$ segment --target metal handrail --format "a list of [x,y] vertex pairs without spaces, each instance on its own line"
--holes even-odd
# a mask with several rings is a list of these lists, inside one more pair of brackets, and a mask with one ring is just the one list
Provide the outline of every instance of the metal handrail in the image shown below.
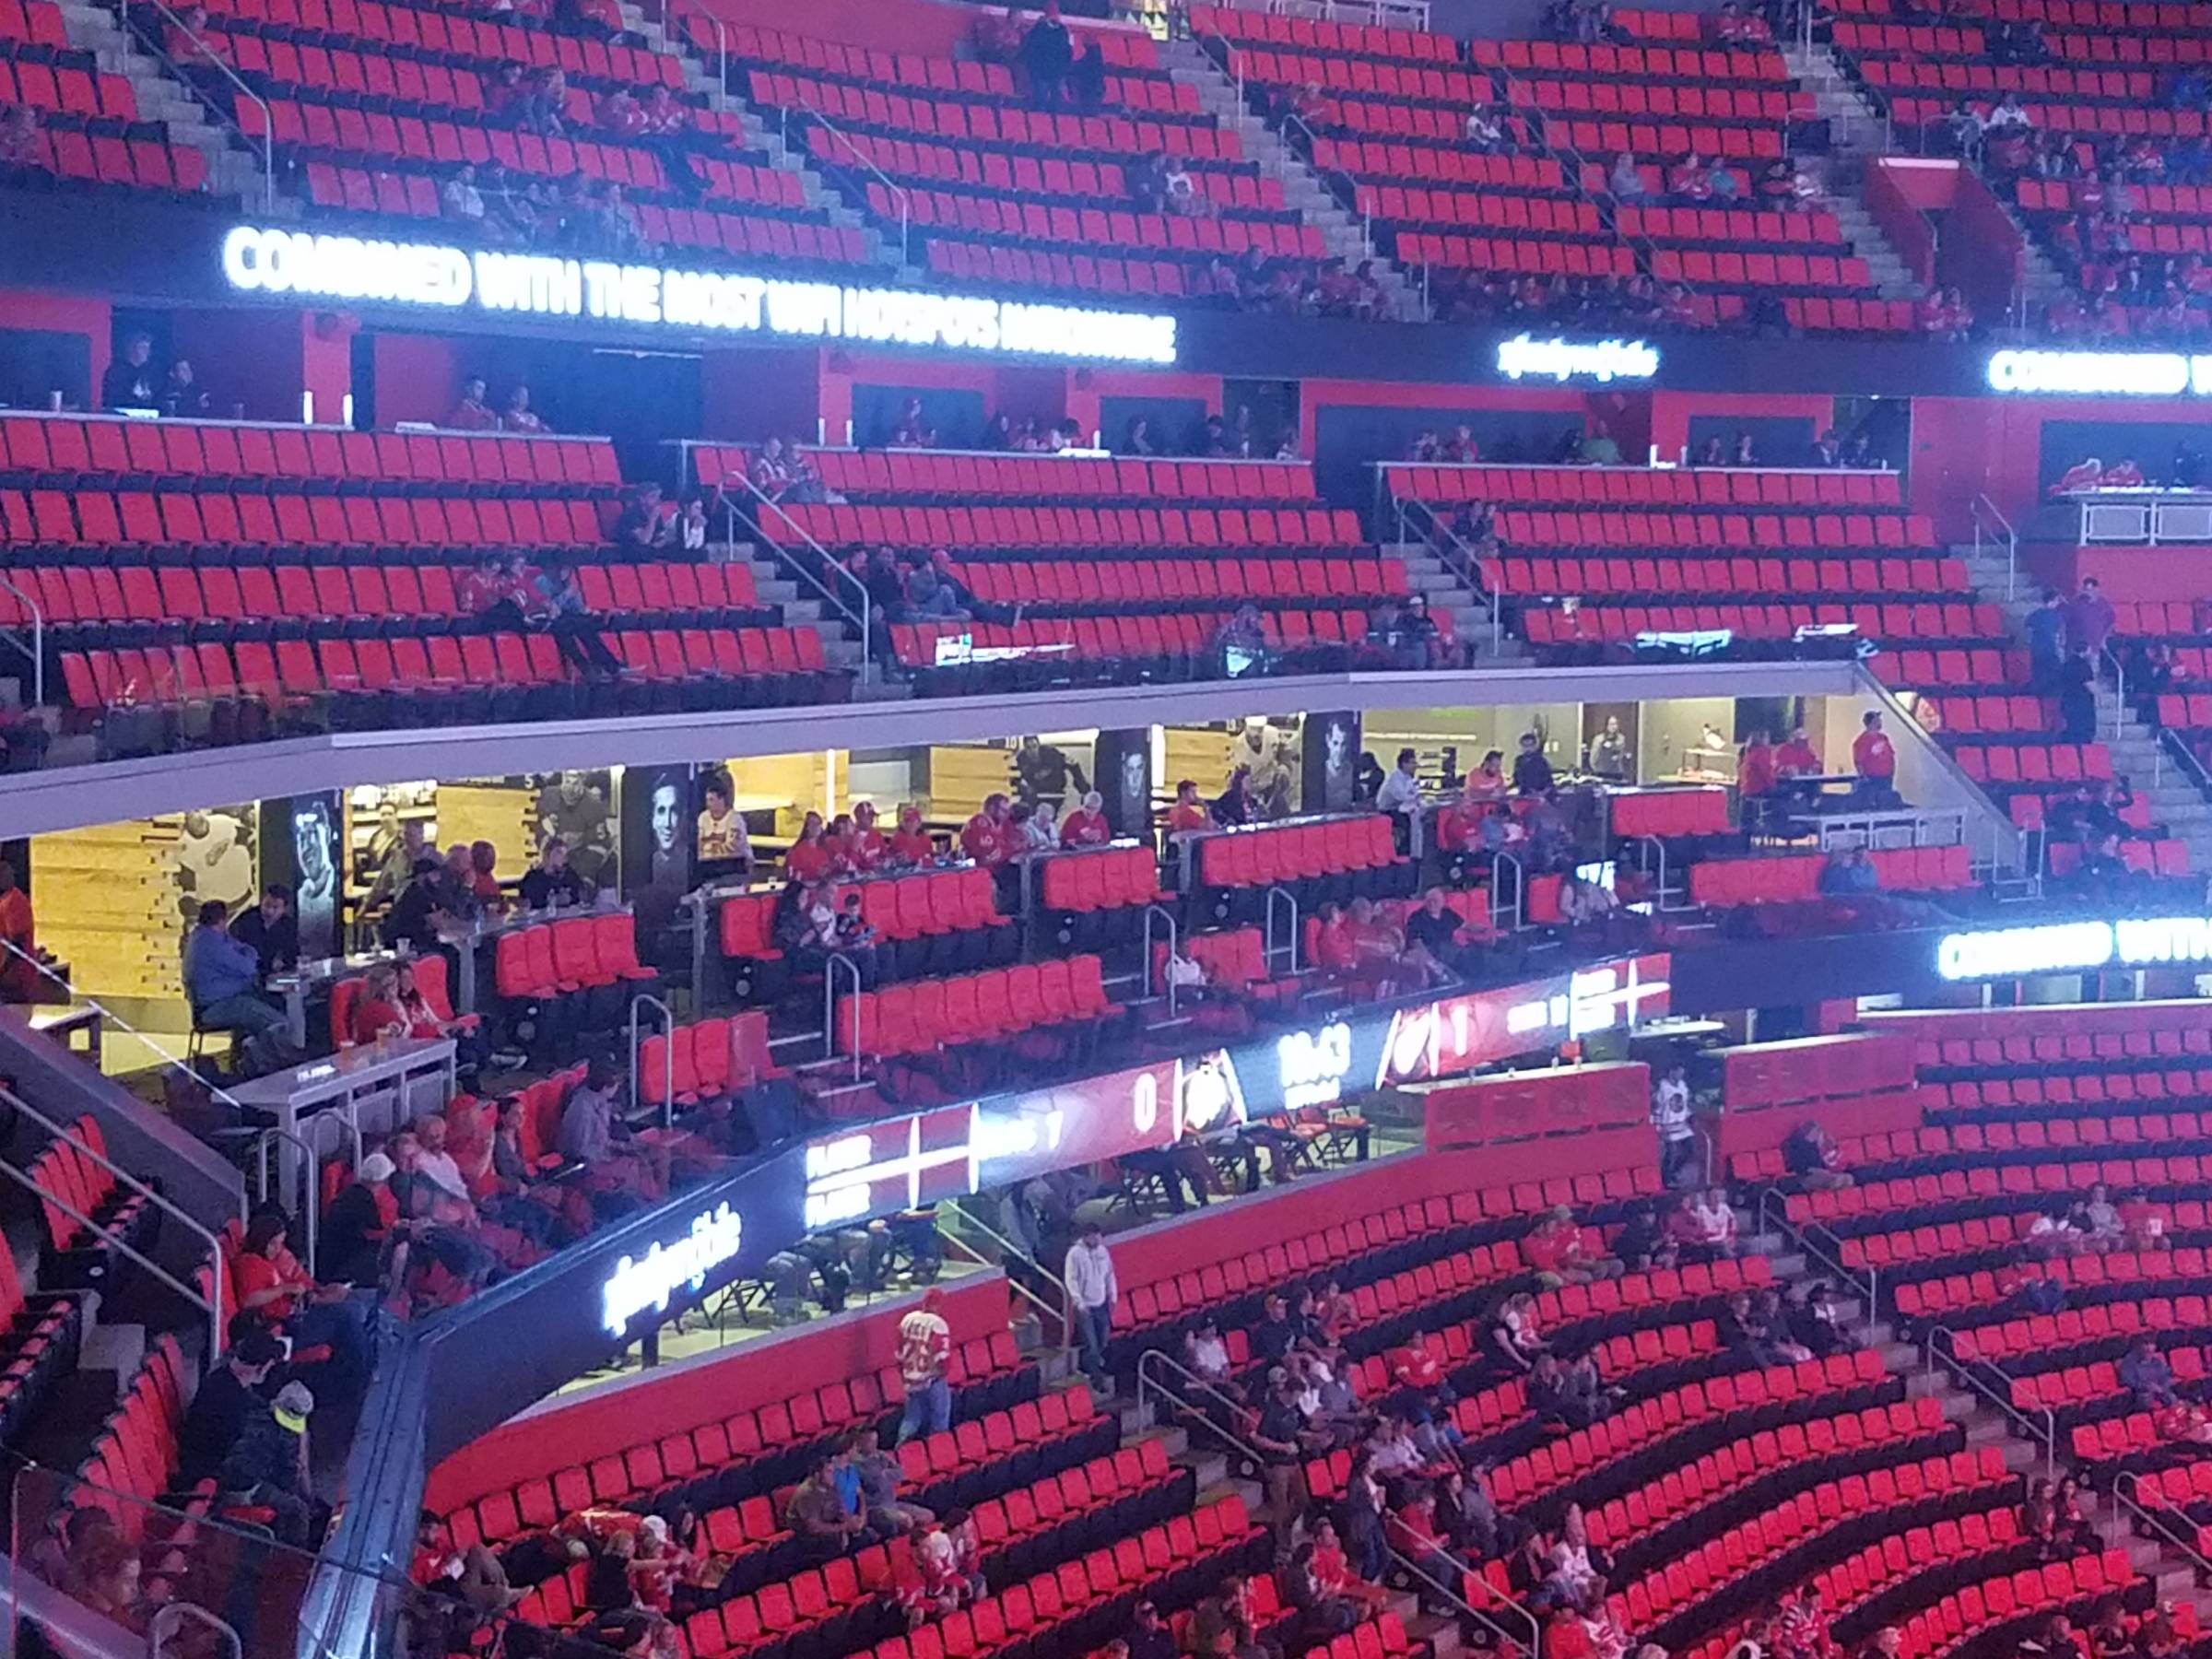
[[[31,643],[27,653],[31,661],[33,688],[32,701],[34,708],[45,704],[44,688],[45,665],[43,641],[45,625],[42,606],[32,597],[0,571],[0,591],[5,591],[29,613],[31,624]],[[25,650],[20,641],[10,634],[6,640],[18,650]]]
[[2006,596],[2008,600],[2016,596],[2018,536],[2010,522],[1986,493],[1977,493],[1969,506],[1974,533],[1973,547],[1977,555],[1981,551],[1986,528],[1994,544],[2001,545],[2006,548],[2007,570]]
[[[1492,855],[1489,888],[1492,928],[1499,933],[1506,931],[1500,924],[1501,918],[1511,916],[1512,932],[1524,927],[1526,904],[1526,873],[1518,857],[1501,850]],[[1500,903],[1501,874],[1510,867],[1513,877],[1513,897],[1510,910]]]
[[[1063,1337],[1060,1347],[1066,1347],[1067,1324],[1065,1317],[1009,1273],[1005,1280],[1015,1293],[1034,1306],[1040,1313],[1060,1321]],[[947,1230],[940,1223],[936,1230],[947,1245],[962,1253],[965,1257],[980,1266],[994,1265],[982,1253],[966,1241]]]
[[[1074,1347],[1073,1305],[1065,1281],[1031,1253],[976,1216],[969,1206],[958,1203],[947,1206],[965,1226],[971,1227],[1000,1249],[1003,1258],[1010,1256],[1023,1264],[1056,1291],[1061,1302],[1057,1309],[1008,1273],[1007,1282],[1042,1312],[1059,1323],[1063,1347]],[[982,1261],[982,1253],[947,1230],[939,1221],[938,1232]]]
[[1274,884],[1267,890],[1265,901],[1265,930],[1263,952],[1271,964],[1277,950],[1274,940],[1277,899],[1288,906],[1289,919],[1288,940],[1287,947],[1290,973],[1298,973],[1300,935],[1300,912],[1296,895],[1285,887]]
[[69,982],[41,960],[9,940],[0,938],[0,949],[29,966],[43,978],[65,992],[72,1004],[80,1003],[133,1037],[160,1057],[163,1064],[183,1074],[238,1113],[241,1122],[251,1122],[252,1112],[227,1090],[171,1053],[160,1041],[138,1029],[94,997],[80,994]]
[[789,134],[793,103],[806,112],[837,140],[850,155],[892,194],[899,204],[900,233],[900,266],[911,265],[912,198],[908,191],[888,175],[863,151],[834,122],[794,90],[791,94],[792,102],[780,106],[780,136],[787,152],[790,147]]
[[[1413,496],[1395,496],[1391,497],[1397,508],[1400,548],[1405,546],[1408,509],[1418,509],[1429,520],[1425,538],[1444,564],[1454,571],[1489,612],[1492,658],[1497,657],[1501,648],[1502,607],[1500,597],[1483,580],[1477,557],[1431,504]],[[1377,471],[1378,492],[1385,488],[1382,472]]]
[[[1757,1213],[1760,1231],[1766,1230],[1771,1224],[1794,1241],[1803,1252],[1816,1258],[1865,1296],[1868,1317],[1874,1316],[1878,1308],[1879,1285],[1877,1270],[1869,1265],[1862,1274],[1841,1261],[1841,1242],[1833,1233],[1814,1224],[1800,1228],[1789,1220],[1786,1214],[1787,1194],[1771,1186],[1761,1192]],[[1836,1249],[1824,1249],[1809,1236],[1818,1230]]]
[[[276,201],[274,158],[275,136],[272,107],[162,0],[146,1],[171,27],[181,33],[234,89],[260,110],[263,123],[260,145],[265,173],[264,209],[274,213]],[[129,16],[129,7],[119,3],[115,7],[119,20],[172,68],[182,69],[171,60],[164,45],[152,40]],[[177,77],[198,102],[251,144],[251,137],[239,124],[206,98],[182,72]]]
[[1003,1253],[1014,1255],[1030,1266],[1066,1299],[1067,1287],[1063,1277],[1053,1272],[1034,1254],[982,1220],[964,1205],[955,1204],[950,1206],[967,1225],[971,1226],[1000,1248]]
[[321,1187],[319,1176],[319,1160],[315,1148],[300,1135],[273,1124],[255,1136],[251,1152],[256,1172],[259,1199],[265,1204],[271,1202],[271,1182],[269,1177],[268,1150],[272,1144],[284,1141],[297,1147],[303,1156],[302,1208],[306,1245],[305,1265],[311,1277],[316,1277],[320,1222]]
[[858,964],[844,951],[832,951],[827,955],[824,966],[824,1059],[833,1059],[836,1036],[836,984],[840,965],[851,978],[853,990],[850,1005],[853,1039],[852,1075],[855,1084],[863,1079],[864,1066],[861,1035],[861,999],[865,992]]
[[2122,1470],[2114,1478],[2112,1495],[2116,1502],[2133,1513],[2136,1519],[2187,1559],[2197,1573],[2207,1579],[2212,1579],[2212,1561],[2196,1547],[2193,1536],[2181,1534],[2154,1511],[2142,1504],[2132,1493],[2141,1486],[2141,1474],[2132,1470]]
[[1241,116],[1248,112],[1242,52],[1236,45],[1218,31],[1209,30],[1192,34],[1192,39],[1202,50],[1206,41],[1210,41],[1221,45],[1225,56],[1218,66],[1224,73],[1233,76],[1238,110]]
[[1650,867],[1646,849],[1656,851],[1657,877],[1653,896],[1655,910],[1662,912],[1674,909],[1692,909],[1696,907],[1688,900],[1687,885],[1680,891],[1681,904],[1672,906],[1668,901],[1671,890],[1668,885],[1667,871],[1669,853],[1665,841],[1659,836],[1647,834],[1637,839],[1640,870]]
[[1500,1597],[1494,1605],[1510,1609],[1527,1624],[1529,1635],[1525,1641],[1505,1630],[1499,1623],[1395,1547],[1386,1543],[1385,1549],[1394,1567],[1423,1584],[1462,1616],[1475,1619],[1488,1629],[1498,1641],[1534,1658],[1541,1650],[1542,1628],[1535,1614],[1516,1600]]
[[222,1265],[218,1247],[214,1255],[214,1294],[206,1299],[124,1240],[81,1211],[65,1198],[41,1187],[30,1175],[0,1158],[0,1175],[18,1183],[40,1204],[53,1207],[154,1277],[193,1306],[201,1309],[208,1319],[209,1343],[205,1363],[211,1366],[224,1350],[225,1323],[222,1314]]
[[[713,11],[694,4],[688,10],[694,18],[702,18],[712,27],[717,42],[718,61],[717,86],[724,97],[729,96],[729,61],[727,28]],[[669,0],[665,15],[671,25],[679,25],[681,17],[687,9],[678,0]],[[675,43],[680,50],[684,43],[679,28],[678,38]]]
[[[755,500],[771,512],[816,554],[826,569],[832,571],[859,594],[859,609],[857,614],[830,585],[792,557],[781,544],[771,540],[768,543],[786,567],[800,575],[829,603],[862,630],[861,682],[867,683],[873,676],[872,600],[865,582],[853,574],[746,474],[738,474],[737,480]],[[736,510],[734,503],[729,510],[733,523],[731,540],[735,541],[734,523]]]
[[[2047,1476],[2056,1474],[2056,1433],[2054,1411],[2049,1407],[2040,1408],[2043,1420],[2041,1425],[1973,1373],[1972,1367],[1955,1354],[1955,1334],[1942,1324],[1931,1324],[1924,1346],[1926,1371],[1932,1373],[1939,1361],[1948,1372],[1996,1407],[2032,1440],[2041,1441],[2045,1449],[2044,1464]],[[1948,1338],[1953,1351],[1947,1352],[1937,1344],[1937,1337]],[[1993,1365],[1989,1368],[2002,1377],[2004,1373]]]
[[630,1112],[634,1115],[640,1104],[641,1011],[647,1004],[659,1012],[665,1023],[660,1034],[665,1037],[664,1060],[663,1128],[672,1127],[674,1105],[674,1048],[673,1034],[677,1023],[672,1008],[656,995],[641,993],[631,999],[629,1019],[629,1044]]
[[[1173,913],[1163,905],[1155,902],[1147,904],[1143,919],[1142,964],[1147,992],[1151,992],[1153,924],[1156,916],[1165,921],[1168,931],[1168,943],[1171,963],[1177,954],[1179,926]],[[1163,973],[1168,1015],[1173,1018],[1177,1009],[1178,989],[1171,975]]]

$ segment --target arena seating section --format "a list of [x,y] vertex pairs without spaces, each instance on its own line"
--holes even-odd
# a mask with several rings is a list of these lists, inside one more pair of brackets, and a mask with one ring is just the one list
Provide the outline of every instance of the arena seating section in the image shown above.
[[[1756,210],[1759,170],[1785,155],[1786,129],[1813,116],[1811,96],[1794,86],[1775,49],[1704,46],[1694,15],[1630,10],[1613,14],[1625,42],[1594,47],[1528,41],[1473,41],[1465,53],[1453,38],[1406,29],[1311,22],[1236,7],[1195,6],[1192,31],[1232,74],[1275,100],[1299,98],[1311,162],[1327,177],[1344,181],[1346,204],[1384,235],[1383,246],[1405,266],[1443,273],[1446,288],[1463,277],[1649,277],[1691,289],[1686,320],[1701,326],[1741,320],[1754,295],[1780,298],[1792,324],[1810,332],[1896,333],[1912,328],[1910,302],[1883,300],[1830,211]],[[1727,209],[1615,203],[1606,171],[1622,152],[1636,155],[1653,197],[1664,196],[1666,167],[1694,155],[1734,163],[1744,205]],[[1472,154],[1465,140],[1467,110],[1491,104],[1513,154]],[[1302,88],[1321,88],[1318,108]]]
[[[941,452],[819,450],[809,454],[845,505],[797,505],[757,513],[769,537],[805,553],[806,538],[837,558],[884,546],[910,556],[947,549],[954,576],[987,606],[1021,608],[1020,619],[954,624],[896,623],[888,633],[893,653],[924,691],[1058,680],[1090,672],[1190,673],[1221,620],[1247,601],[1259,608],[1266,642],[1290,656],[1339,662],[1365,635],[1373,601],[1409,593],[1404,564],[1372,549],[1352,512],[1319,506],[1311,467],[1300,464],[1062,458]],[[746,452],[703,444],[691,450],[700,484],[716,486],[746,470]],[[948,638],[972,642],[975,652],[943,660],[938,644]]]
[[[1122,30],[1084,31],[1104,47],[1109,69],[1105,106],[1099,113],[1034,111],[1024,105],[1005,65],[861,49],[784,31],[735,27],[727,31],[731,59],[743,66],[745,95],[765,115],[798,118],[808,158],[865,209],[895,249],[903,217],[919,237],[909,254],[936,278],[971,288],[1043,288],[1175,299],[1206,294],[1207,264],[1248,254],[1310,266],[1326,253],[1318,229],[1301,224],[1280,190],[1201,107],[1194,89],[1170,80],[1148,37]],[[1135,157],[1162,153],[1182,160],[1218,213],[1203,219],[1134,211],[1123,170]],[[695,14],[686,21],[693,45],[711,54],[721,50],[712,28]],[[823,115],[837,130],[805,119]]]
[[31,158],[15,167],[18,182],[41,178],[53,188],[82,192],[93,186],[189,194],[203,190],[208,178],[206,156],[189,145],[171,145],[164,123],[141,119],[135,88],[126,76],[102,71],[93,52],[76,48],[69,40],[62,8],[49,0],[21,0],[0,10],[0,107],[26,107],[37,116],[38,124]]
[[[817,630],[787,627],[756,594],[749,567],[656,557],[625,561],[605,545],[620,482],[612,448],[605,441],[382,433],[184,422],[9,417],[0,481],[0,525],[17,585],[37,599],[69,707],[88,718],[120,708],[202,710],[198,734],[470,718],[581,708],[583,691],[547,635],[482,634],[470,629],[456,594],[466,566],[440,561],[509,553],[577,559],[579,585],[636,682],[605,693],[645,708],[818,700],[841,696],[845,676],[828,665]],[[0,596],[0,626],[25,625],[22,605]]]

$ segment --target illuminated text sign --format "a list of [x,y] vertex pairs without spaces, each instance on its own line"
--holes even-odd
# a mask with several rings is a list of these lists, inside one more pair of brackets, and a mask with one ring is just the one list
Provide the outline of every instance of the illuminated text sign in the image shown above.
[[1571,342],[1559,337],[1537,341],[1525,333],[1497,345],[1497,369],[1514,382],[1527,377],[1564,382],[1571,379],[1589,379],[1604,383],[1620,380],[1647,380],[1656,373],[1661,359],[1657,348],[1642,341],[1604,340],[1593,342]]
[[2159,396],[2212,394],[2212,355],[2157,352],[2019,350],[2008,349],[1993,353],[1984,370],[1989,387],[1998,393]]
[[335,300],[371,300],[491,314],[581,319],[668,328],[792,338],[836,339],[1078,360],[1169,364],[1176,358],[1176,320],[1171,315],[1010,301],[921,290],[864,288],[544,254],[508,253],[239,225],[223,240],[222,267],[229,285],[239,291]]
[[1938,972],[1947,981],[2091,970],[2107,966],[2139,967],[2212,961],[2212,918],[2166,917],[2071,923],[1947,935],[1938,944]]
[[712,1270],[735,1260],[742,1245],[743,1220],[726,1202],[694,1218],[687,1234],[670,1246],[655,1241],[641,1258],[622,1255],[602,1287],[602,1325],[612,1336],[624,1337],[632,1320],[648,1310],[665,1313],[677,1288],[687,1287],[696,1295]]

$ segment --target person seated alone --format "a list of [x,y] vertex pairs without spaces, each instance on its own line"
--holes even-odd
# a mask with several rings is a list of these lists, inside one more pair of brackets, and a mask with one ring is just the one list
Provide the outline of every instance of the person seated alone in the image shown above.
[[584,905],[594,898],[596,889],[569,863],[567,843],[561,837],[548,837],[540,851],[539,862],[522,877],[518,891],[525,910],[541,911],[557,906]]

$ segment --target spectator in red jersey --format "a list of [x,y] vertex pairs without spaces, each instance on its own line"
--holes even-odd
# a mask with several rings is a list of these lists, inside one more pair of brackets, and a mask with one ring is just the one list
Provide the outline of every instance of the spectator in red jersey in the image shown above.
[[2073,492],[2098,488],[2103,475],[2102,464],[2097,457],[2088,457],[2066,470],[2050,486],[2047,494],[2053,497],[2060,497]]
[[[2092,576],[2081,580],[2075,594],[2066,603],[2065,609],[2065,637],[2068,650],[2084,652],[2094,661],[2103,649],[2117,620],[2112,605],[2102,595],[2100,582]],[[2109,483],[2114,475],[2108,470],[2104,480]],[[2136,471],[2133,476],[2139,483],[2142,476]],[[2132,469],[2131,462],[2124,464]]]
[[897,827],[888,842],[888,856],[892,863],[906,866],[916,866],[933,862],[937,855],[934,841],[924,828],[921,809],[910,804],[900,806],[898,813]]
[[488,115],[502,122],[511,122],[518,119],[531,89],[524,77],[524,67],[519,61],[506,60],[499,64],[487,82],[484,92],[484,106]]
[[651,136],[671,136],[683,133],[688,126],[688,114],[665,85],[656,85],[649,92],[642,107],[643,131]]
[[1441,462],[1452,464],[1473,464],[1480,461],[1480,447],[1469,425],[1463,423],[1455,428],[1452,436],[1442,443],[1439,458]]
[[1676,205],[1696,206],[1705,205],[1712,197],[1711,169],[1694,150],[1685,159],[1668,171],[1667,186],[1669,196]]
[[643,110],[633,94],[626,88],[617,88],[601,101],[598,112],[599,126],[620,138],[641,136],[647,131],[647,120]]
[[1747,804],[1759,802],[1774,789],[1777,776],[1776,755],[1765,730],[1753,731],[1738,759],[1737,785],[1741,800]]
[[771,501],[780,500],[791,484],[792,477],[785,460],[783,444],[778,437],[771,436],[765,440],[751,464],[747,475],[753,486]]
[[1059,838],[1062,847],[1076,848],[1102,845],[1112,841],[1113,832],[1103,810],[1104,800],[1100,793],[1092,790],[1082,796],[1079,806],[1061,821]]
[[994,870],[1005,864],[1018,848],[1014,836],[1009,833],[1011,806],[1008,796],[1002,792],[987,795],[980,810],[964,824],[959,840],[963,853],[979,865]]
[[1178,782],[1175,799],[1166,814],[1165,830],[1170,836],[1207,829],[1211,823],[1210,814],[1199,794],[1199,787],[1195,781],[1186,779]]
[[936,433],[924,420],[921,398],[910,397],[905,402],[889,436],[889,446],[902,448],[925,448],[935,444]]
[[2132,457],[2123,457],[2106,469],[2100,482],[2100,488],[2145,488],[2147,481],[2145,476]]
[[1867,803],[1877,805],[1895,800],[1894,783],[1896,759],[1894,746],[1882,727],[1882,715],[1877,712],[1870,712],[1864,716],[1862,731],[1853,745],[1853,768],[1858,780],[1855,793]]
[[1586,1284],[1596,1279],[1617,1277],[1624,1270],[1618,1260],[1589,1250],[1571,1207],[1560,1204],[1521,1241],[1524,1257],[1541,1281],[1554,1287],[1559,1284]]
[[1790,737],[1776,749],[1774,756],[1775,776],[1782,781],[1820,774],[1820,760],[1808,740],[1805,727],[1801,724],[1793,728]]
[[1922,333],[1932,339],[1948,343],[1964,342],[1972,324],[1972,312],[1965,304],[1959,289],[1954,287],[1934,291],[1921,300],[1916,311],[1916,320]]
[[819,813],[810,811],[805,817],[799,836],[784,856],[785,874],[794,881],[812,883],[826,879],[831,874],[835,861],[835,850],[828,844],[825,821]]
[[831,875],[841,877],[851,874],[855,869],[852,860],[851,841],[854,822],[849,814],[839,814],[830,819],[822,838],[822,845],[830,854]]
[[530,408],[531,399],[528,385],[518,383],[511,392],[506,406],[500,416],[500,428],[506,431],[523,433],[545,433],[547,429],[546,423]]
[[444,425],[452,429],[466,431],[487,431],[499,429],[499,416],[486,403],[487,382],[481,375],[472,375],[464,380],[460,400],[446,418]]
[[882,866],[889,855],[888,843],[877,827],[878,814],[872,802],[863,800],[854,804],[850,828],[843,840],[844,856],[851,868],[859,873],[869,873]]

